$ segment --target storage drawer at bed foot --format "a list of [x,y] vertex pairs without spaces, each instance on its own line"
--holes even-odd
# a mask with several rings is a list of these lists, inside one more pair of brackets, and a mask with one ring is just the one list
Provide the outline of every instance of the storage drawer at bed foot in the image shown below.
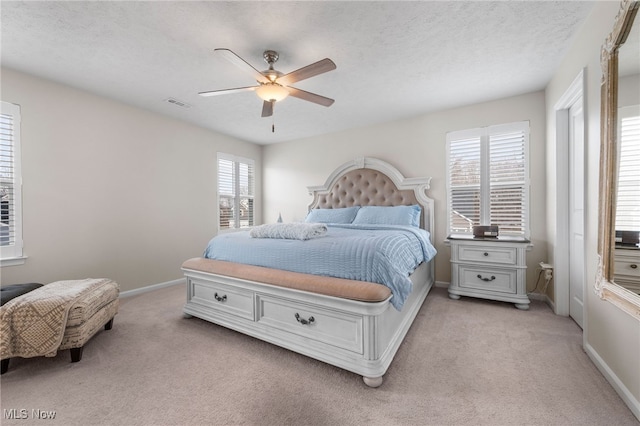
[[361,354],[363,353],[363,320],[361,316],[329,310],[316,306],[259,294],[257,298],[257,316],[258,322],[275,329],[290,333]]
[[460,245],[458,248],[458,257],[459,261],[468,262],[486,262],[503,264],[508,265],[517,265],[517,249],[514,247],[503,247],[467,245]]
[[497,291],[507,293],[516,293],[516,277],[517,271],[514,269],[489,269],[467,266],[459,266],[459,287],[464,288]]
[[254,321],[254,293],[252,292],[224,285],[224,284],[189,279],[189,284],[191,287],[189,303],[205,306],[211,308]]

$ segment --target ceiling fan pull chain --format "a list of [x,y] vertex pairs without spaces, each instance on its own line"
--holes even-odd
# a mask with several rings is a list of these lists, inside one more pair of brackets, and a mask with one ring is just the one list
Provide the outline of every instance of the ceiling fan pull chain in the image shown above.
[[272,133],[275,133],[275,120],[273,114],[272,117]]

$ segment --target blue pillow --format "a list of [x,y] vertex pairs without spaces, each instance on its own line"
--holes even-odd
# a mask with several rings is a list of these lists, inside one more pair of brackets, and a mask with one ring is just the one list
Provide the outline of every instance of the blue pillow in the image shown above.
[[419,205],[412,205],[410,206],[364,206],[359,209],[355,218],[352,223],[355,224],[378,224],[389,225],[412,226],[419,227],[420,223],[421,209]]
[[314,209],[309,212],[304,222],[323,223],[351,224],[354,219],[360,207],[358,205],[353,207],[330,209]]

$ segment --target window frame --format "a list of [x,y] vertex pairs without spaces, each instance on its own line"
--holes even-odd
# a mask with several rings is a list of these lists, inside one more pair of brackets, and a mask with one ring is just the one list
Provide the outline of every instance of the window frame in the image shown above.
[[[256,167],[253,159],[220,152],[217,153],[216,169],[217,187],[216,186],[218,218],[217,224],[218,232],[230,232],[248,228],[254,225],[255,221],[255,189],[256,175],[255,171]],[[223,196],[221,189],[220,174],[220,160],[232,161],[232,173],[231,171],[233,186],[231,197],[233,200],[233,214],[231,218],[233,222],[233,226],[225,227],[221,226],[222,219],[221,210],[221,200]],[[242,164],[246,165],[250,168],[251,172],[248,177],[250,181],[250,185],[249,194],[244,195],[240,193],[240,181],[237,177],[240,173],[240,167]],[[246,198],[253,201],[251,204],[251,211],[249,214],[248,224],[243,226],[240,214],[240,207],[241,201]],[[225,197],[230,197],[226,194]]]
[[479,215],[479,225],[492,225],[490,216],[491,208],[491,171],[490,167],[491,161],[490,144],[491,138],[498,135],[519,132],[523,133],[524,174],[522,204],[523,215],[523,225],[522,234],[500,230],[500,235],[509,235],[529,240],[531,234],[530,223],[530,153],[529,149],[530,129],[530,121],[522,121],[450,132],[446,133],[446,167],[447,229],[448,235],[455,234],[472,235],[472,230],[465,232],[458,230],[452,230],[452,203],[451,146],[452,142],[465,140],[478,139],[480,144],[479,149],[480,156],[479,165],[480,186],[479,195],[480,202]]
[[11,163],[11,172],[12,190],[13,206],[11,214],[14,221],[14,239],[13,244],[5,245],[0,245],[0,262],[1,266],[10,266],[24,263],[25,259],[23,249],[24,243],[23,236],[22,195],[21,145],[21,109],[19,105],[3,101],[0,101],[0,113],[4,116],[11,116],[13,129],[10,139],[13,157]]

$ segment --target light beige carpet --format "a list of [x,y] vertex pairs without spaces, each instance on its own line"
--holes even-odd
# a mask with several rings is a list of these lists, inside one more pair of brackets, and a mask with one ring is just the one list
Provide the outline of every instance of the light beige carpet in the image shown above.
[[[65,425],[429,425],[636,425],[640,424],[582,350],[582,332],[571,319],[555,316],[545,304],[535,301],[529,311],[519,311],[510,304],[466,298],[450,301],[444,288],[433,289],[385,377],[384,385],[376,390],[366,387],[359,376],[195,318],[183,319],[181,309],[185,299],[184,286],[179,285],[123,299],[112,330],[99,332],[85,347],[82,362],[71,364],[68,351],[61,351],[56,358],[12,359],[9,371],[0,378],[2,425],[56,424]],[[34,418],[36,410],[55,411],[55,419],[45,421]]]

